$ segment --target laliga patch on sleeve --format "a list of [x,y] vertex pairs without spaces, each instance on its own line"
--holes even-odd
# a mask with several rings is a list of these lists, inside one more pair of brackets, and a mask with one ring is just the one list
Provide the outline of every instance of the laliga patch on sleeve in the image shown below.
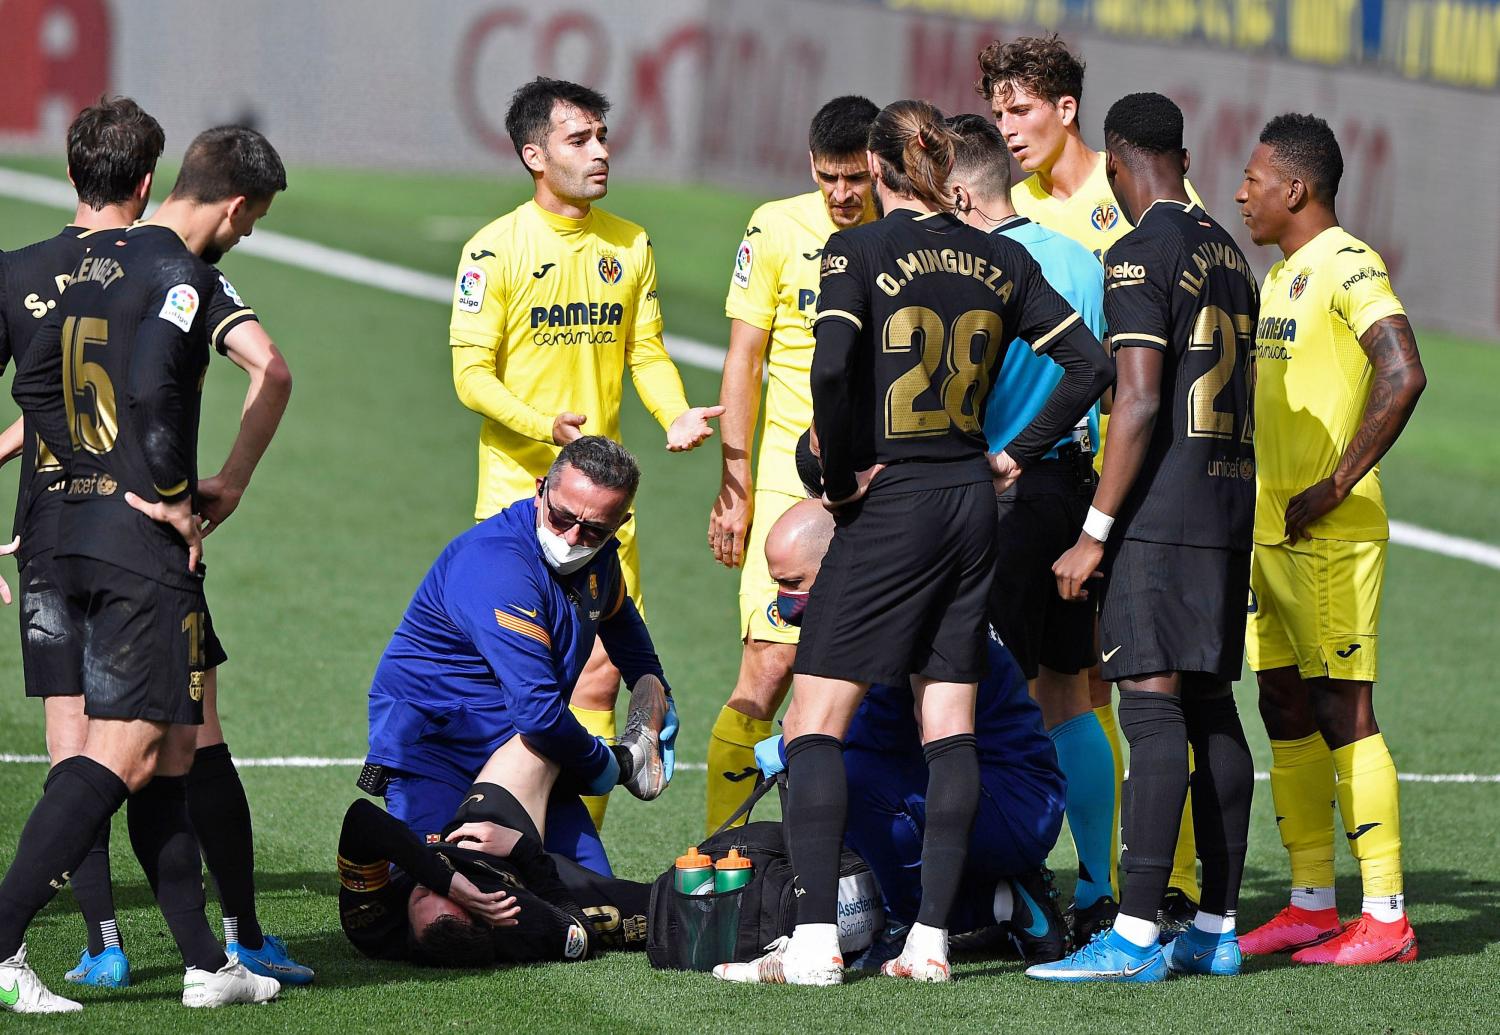
[[486,279],[484,271],[477,266],[471,266],[464,269],[458,277],[456,296],[456,306],[460,311],[473,314],[480,312],[484,299]]
[[586,932],[579,924],[574,923],[569,926],[567,934],[565,948],[565,956],[569,959],[579,959],[586,953],[588,944]]
[[218,279],[225,294],[234,304],[241,307],[245,307],[244,301],[232,284],[221,273]]
[[742,241],[736,256],[733,278],[733,283],[740,288],[747,288],[749,283],[753,260],[753,254],[751,245],[748,238]]
[[172,323],[185,332],[189,331],[199,306],[199,297],[195,288],[188,284],[179,284],[169,289],[158,316]]

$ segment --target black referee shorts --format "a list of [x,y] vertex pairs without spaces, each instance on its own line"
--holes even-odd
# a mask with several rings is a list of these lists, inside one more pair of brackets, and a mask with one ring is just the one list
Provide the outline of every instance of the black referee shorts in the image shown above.
[[979,681],[987,672],[987,598],[994,571],[995,529],[993,487],[988,481],[947,488],[872,495],[836,513],[837,528],[805,611],[794,672],[862,682],[905,685],[912,675],[959,683]]
[[1024,472],[1011,489],[996,498],[998,528],[996,570],[989,598],[989,620],[1029,681],[1037,677],[1039,666],[1072,675],[1091,667],[1097,659],[1094,642],[1095,601],[1064,601],[1058,593],[1051,565],[1075,544],[1093,497],[1094,480],[1085,458],[1043,461]]
[[1250,552],[1125,539],[1120,541],[1108,563],[1101,599],[1100,640],[1102,678],[1110,682],[1163,672],[1209,673],[1226,682],[1241,676],[1246,631],[1245,604],[1249,590]]

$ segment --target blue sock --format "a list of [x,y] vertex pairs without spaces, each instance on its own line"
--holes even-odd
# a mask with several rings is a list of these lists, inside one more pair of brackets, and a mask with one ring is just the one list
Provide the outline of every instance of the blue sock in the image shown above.
[[1067,784],[1065,811],[1079,857],[1079,879],[1074,891],[1074,902],[1080,908],[1086,908],[1113,892],[1110,882],[1110,859],[1114,810],[1114,768],[1110,744],[1096,715],[1089,710],[1055,727],[1049,733]]

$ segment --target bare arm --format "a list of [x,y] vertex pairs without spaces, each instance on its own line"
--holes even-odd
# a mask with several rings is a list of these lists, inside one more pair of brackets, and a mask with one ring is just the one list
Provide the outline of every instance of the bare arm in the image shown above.
[[723,368],[719,403],[725,410],[720,419],[722,463],[721,486],[711,512],[709,531],[709,545],[719,563],[732,568],[740,566],[753,518],[753,484],[752,461],[754,435],[759,408],[763,370],[770,332],[738,319],[731,319],[728,351]]
[[1292,497],[1287,506],[1285,530],[1290,542],[1309,537],[1308,527],[1343,502],[1358,482],[1374,468],[1403,431],[1427,383],[1415,336],[1406,316],[1398,314],[1376,321],[1359,339],[1373,367],[1373,378],[1362,420],[1332,475]]
[[292,388],[292,377],[287,363],[262,325],[253,319],[234,326],[226,335],[223,344],[226,355],[249,376],[239,430],[226,460],[217,474],[199,482],[199,512],[205,523],[205,534],[216,528],[234,512],[277,429],[287,406]]

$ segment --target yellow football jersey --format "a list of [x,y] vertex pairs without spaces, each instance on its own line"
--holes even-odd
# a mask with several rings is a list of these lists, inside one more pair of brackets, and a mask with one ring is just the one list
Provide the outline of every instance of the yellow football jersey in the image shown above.
[[725,305],[725,315],[770,332],[767,365],[768,383],[755,487],[801,497],[806,494],[795,467],[795,444],[812,422],[810,372],[815,345],[812,327],[816,312],[822,248],[837,228],[829,216],[821,190],[768,203],[755,210],[738,251]]
[[[1104,155],[1101,151],[1094,169],[1082,187],[1067,199],[1055,199],[1042,188],[1039,178],[1035,173],[1011,188],[1011,202],[1017,213],[1083,244],[1102,260],[1109,247],[1133,228],[1116,201],[1106,175]],[[1193,201],[1207,209],[1189,181],[1186,188]]]
[[[1263,287],[1256,338],[1255,439],[1257,468],[1256,543],[1273,544],[1284,542],[1285,510],[1290,497],[1332,475],[1361,422],[1372,382],[1372,367],[1358,340],[1376,321],[1406,312],[1391,287],[1384,263],[1374,250],[1339,227],[1331,227],[1270,269]],[[1377,465],[1358,483],[1344,502],[1308,528],[1313,538],[1352,541],[1384,540],[1390,534]]]
[[582,220],[549,213],[530,200],[481,229],[463,248],[450,324],[455,384],[462,402],[484,415],[479,444],[480,478],[476,518],[481,520],[533,491],[533,479],[542,475],[560,450],[552,441],[553,419],[564,410],[587,415],[582,431],[618,440],[623,373],[627,365],[646,408],[664,428],[687,408],[681,378],[663,346],[654,257],[644,229],[596,207]]

